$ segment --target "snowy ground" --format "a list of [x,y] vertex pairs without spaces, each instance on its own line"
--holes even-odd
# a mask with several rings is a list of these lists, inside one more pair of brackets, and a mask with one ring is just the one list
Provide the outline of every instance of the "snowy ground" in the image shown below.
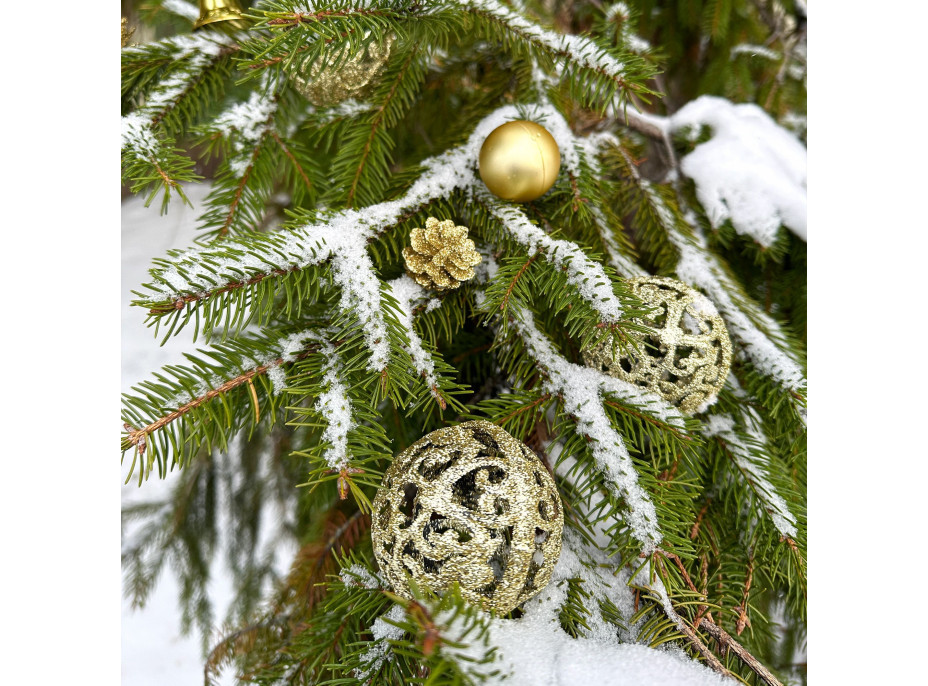
[[[501,647],[509,649],[508,661],[517,674],[509,683],[539,686],[589,686],[590,682],[620,686],[716,686],[727,682],[708,669],[689,660],[679,650],[659,651],[636,645],[620,645],[614,642],[576,641],[552,626],[534,627],[513,624],[500,631]],[[131,292],[146,280],[150,258],[163,255],[168,248],[189,246],[195,234],[195,221],[208,189],[192,185],[187,191],[194,209],[173,201],[168,215],[160,216],[157,204],[145,209],[142,198],[130,198],[122,203],[122,388],[123,392],[164,364],[183,362],[182,353],[195,347],[188,336],[180,335],[161,347],[144,324],[145,313],[139,308],[130,308]],[[199,684],[203,683],[203,662],[198,635],[180,636],[176,583],[169,571],[162,576],[145,609],[134,611],[123,601],[121,639],[122,686],[149,686]],[[170,476],[163,481],[153,477],[139,488],[134,480],[123,488],[123,502],[151,499],[163,494],[173,481]],[[223,616],[233,593],[231,577],[220,565],[211,586],[217,616]],[[233,684],[232,674],[225,674],[222,684]],[[280,554],[279,565],[286,564],[288,555]]]
[[[160,216],[158,202],[145,209],[143,198],[131,197],[122,203],[122,271],[121,275],[122,357],[122,391],[127,393],[132,385],[148,377],[152,371],[166,364],[183,362],[182,353],[194,347],[189,337],[182,334],[160,348],[150,330],[144,327],[145,314],[142,308],[130,308],[131,292],[145,282],[150,259],[164,254],[168,248],[190,246],[195,235],[195,219],[198,212],[174,200],[167,215]],[[173,576],[168,572],[162,576],[146,607],[140,611],[132,611],[127,601],[123,601],[121,637],[121,673],[123,686],[150,686],[203,684],[203,662],[198,635],[181,636],[179,631],[178,588]],[[167,492],[173,480],[170,476],[163,481],[153,477],[140,488],[135,480],[123,487],[123,503],[153,499]],[[218,609],[222,612],[232,596],[232,587],[228,575],[219,575],[210,586]],[[193,186],[186,192],[196,207],[205,196],[208,189],[202,186]]]

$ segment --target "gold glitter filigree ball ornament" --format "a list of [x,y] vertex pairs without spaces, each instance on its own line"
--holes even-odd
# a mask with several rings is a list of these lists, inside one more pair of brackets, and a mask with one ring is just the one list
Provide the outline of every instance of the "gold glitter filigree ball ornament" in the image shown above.
[[479,155],[479,169],[480,177],[492,193],[503,200],[526,202],[540,197],[546,193],[555,182],[560,168],[560,153],[556,142],[551,134],[543,127],[531,121],[517,120],[501,125],[492,131],[482,145]]
[[322,69],[318,60],[309,66],[296,66],[290,69],[289,77],[295,89],[317,107],[330,107],[352,98],[361,98],[367,94],[388,62],[394,38],[393,34],[388,34],[382,42],[370,41],[355,54],[339,61],[337,66],[330,64]]
[[457,288],[465,281],[473,278],[475,265],[481,262],[482,258],[476,249],[473,241],[468,238],[468,227],[456,226],[452,220],[441,221],[430,217],[426,220],[425,228],[413,228],[410,237],[410,245],[402,250],[407,273],[421,286],[441,290],[449,290]]
[[540,592],[549,582],[561,549],[563,510],[554,480],[534,452],[501,428],[486,421],[471,421],[431,432],[402,452],[392,463],[373,502],[372,527],[373,550],[382,573],[399,595],[411,597],[407,580],[410,576],[416,584],[440,593],[457,581],[465,600],[503,614]]
[[620,379],[655,392],[687,414],[701,411],[712,402],[725,383],[732,359],[732,345],[723,320],[712,303],[703,295],[680,281],[662,277],[643,277],[628,280],[632,292],[647,306],[656,308],[637,322],[653,330],[637,342],[638,351],[630,349],[625,356],[617,351],[615,359],[609,339],[582,353],[585,364]]

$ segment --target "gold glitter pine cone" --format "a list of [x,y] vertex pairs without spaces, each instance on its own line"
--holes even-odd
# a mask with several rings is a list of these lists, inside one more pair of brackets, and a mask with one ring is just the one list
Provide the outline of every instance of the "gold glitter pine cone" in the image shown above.
[[645,305],[656,309],[637,322],[654,331],[637,342],[638,351],[630,350],[623,356],[617,350],[615,359],[611,343],[608,339],[582,353],[585,365],[656,393],[688,415],[698,412],[712,402],[724,385],[731,365],[732,346],[724,321],[708,298],[680,281],[664,277],[641,277],[627,280],[631,290]]
[[440,290],[449,290],[457,288],[464,282],[472,278],[475,273],[473,267],[482,261],[482,257],[476,250],[474,242],[468,238],[468,227],[456,226],[452,220],[441,221],[430,217],[426,220],[425,228],[414,228],[411,233],[410,240],[411,245],[402,250],[407,273],[421,286]]
[[290,70],[289,78],[295,89],[317,107],[330,107],[352,98],[363,98],[375,83],[388,62],[394,38],[393,34],[387,34],[383,42],[372,41],[356,54],[341,61],[337,67],[330,65],[321,69],[318,61],[306,68],[298,67]]
[[412,598],[407,579],[439,593],[457,582],[465,599],[486,609],[505,614],[541,591],[548,583],[560,553],[563,528],[563,508],[553,479],[534,452],[500,427],[482,419],[436,430],[417,441],[394,459],[373,502],[372,529],[373,550],[381,571],[398,595]]

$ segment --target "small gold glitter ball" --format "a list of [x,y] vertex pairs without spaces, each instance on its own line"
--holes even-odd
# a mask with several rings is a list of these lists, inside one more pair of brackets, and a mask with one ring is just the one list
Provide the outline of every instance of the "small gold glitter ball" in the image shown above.
[[449,290],[457,288],[464,282],[472,278],[475,273],[473,267],[482,260],[472,240],[468,238],[468,227],[456,226],[452,220],[440,221],[430,216],[426,221],[425,228],[413,228],[410,237],[410,245],[402,250],[407,273],[421,286],[438,290]]
[[330,107],[352,98],[362,98],[368,93],[385,67],[390,56],[394,37],[388,33],[383,42],[372,41],[355,54],[339,62],[337,67],[329,65],[321,69],[318,61],[307,67],[299,66],[291,69],[289,77],[295,89],[317,107]]
[[491,192],[501,199],[519,202],[526,202],[540,197],[546,193],[555,182],[560,168],[560,153],[553,136],[543,127],[531,121],[517,120],[501,125],[492,131],[482,145],[479,155],[479,171],[481,178]]
[[505,614],[541,591],[548,583],[560,553],[563,525],[562,505],[553,479],[534,452],[500,427],[480,419],[436,430],[407,448],[393,461],[373,502],[372,529],[373,550],[381,571],[399,596],[411,597],[407,578],[438,593],[457,582],[465,599],[486,609]]
[[614,359],[612,346],[608,339],[582,353],[585,364],[622,380],[655,392],[688,415],[704,410],[715,398],[724,385],[731,365],[732,345],[724,322],[713,304],[703,295],[680,281],[663,277],[642,277],[628,280],[632,292],[647,306],[655,309],[637,322],[652,330],[637,342],[638,351],[629,350],[627,355],[618,354]]

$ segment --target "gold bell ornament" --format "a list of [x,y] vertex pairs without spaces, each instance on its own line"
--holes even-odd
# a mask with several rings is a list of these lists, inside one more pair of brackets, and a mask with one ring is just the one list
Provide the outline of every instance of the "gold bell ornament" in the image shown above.
[[533,450],[495,424],[477,419],[428,433],[397,456],[388,468],[373,503],[371,536],[375,556],[381,571],[398,595],[412,598],[407,579],[411,577],[417,584],[438,593],[457,583],[466,601],[505,614],[541,591],[548,584],[561,551],[563,524],[563,508],[554,480]]
[[199,5],[200,15],[193,27],[194,31],[207,27],[228,33],[232,33],[248,28],[248,23],[244,17],[238,0],[200,0]]
[[492,131],[482,145],[479,155],[479,169],[480,177],[492,193],[503,200],[526,202],[540,197],[548,191],[556,181],[560,166],[560,153],[555,139],[544,127],[531,121],[517,120],[503,124]]

